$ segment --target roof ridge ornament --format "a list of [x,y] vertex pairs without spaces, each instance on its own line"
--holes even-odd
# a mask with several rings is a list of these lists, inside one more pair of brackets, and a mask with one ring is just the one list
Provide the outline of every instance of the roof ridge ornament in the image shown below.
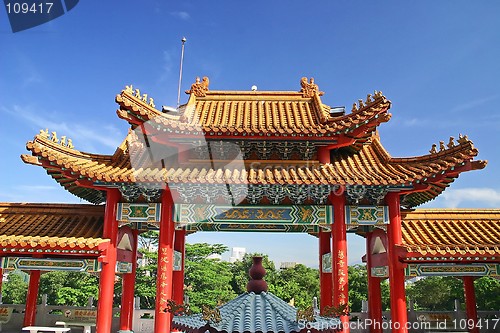
[[193,94],[197,97],[205,97],[206,93],[209,89],[209,78],[205,75],[200,82],[200,77],[196,77],[196,82],[191,85],[191,89],[186,91],[187,94]]
[[459,134],[459,139],[455,141],[457,141],[458,145],[454,142],[455,138],[452,136],[450,136],[448,143],[447,142],[446,146],[444,141],[439,141],[439,150],[438,152],[437,145],[438,144],[433,144],[430,150],[429,151],[430,154],[436,154],[445,150],[450,149],[451,149],[460,145],[470,143],[472,147],[472,142],[469,140],[467,135],[465,135]]
[[41,129],[38,136],[42,138],[46,139],[67,148],[72,149],[75,147],[72,143],[72,139],[67,138],[67,136],[61,136],[61,137],[60,141],[57,136],[57,133],[54,131],[51,132],[51,135],[49,135],[49,131],[47,127],[45,130]]
[[125,89],[122,91],[129,94],[135,97],[141,101],[144,102],[150,106],[154,108],[155,108],[154,99],[151,97],[149,97],[149,103],[148,100],[148,95],[146,94],[141,95],[140,90],[136,88],[137,89],[134,89],[132,84],[130,85],[126,85]]
[[302,87],[300,91],[303,95],[303,97],[308,98],[313,97],[316,93],[320,96],[324,95],[324,92],[320,91],[318,85],[314,83],[314,79],[315,78],[311,77],[308,83],[307,77],[302,77],[300,82],[301,86]]

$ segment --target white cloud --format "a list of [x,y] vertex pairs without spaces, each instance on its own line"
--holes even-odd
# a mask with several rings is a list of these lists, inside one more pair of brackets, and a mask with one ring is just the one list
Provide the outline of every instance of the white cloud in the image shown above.
[[446,207],[451,208],[470,206],[496,207],[500,207],[500,191],[490,188],[466,188],[462,189],[448,189],[442,193],[441,197],[443,202]]
[[492,95],[494,96],[490,96],[476,99],[456,106],[451,109],[452,112],[460,112],[472,109],[476,109],[485,104],[498,98],[500,96],[498,95]]
[[37,185],[18,185],[17,188],[25,191],[43,191],[60,189],[60,187],[59,186]]
[[190,14],[184,11],[176,11],[174,12],[170,12],[170,16],[171,15],[182,20],[189,20],[190,18]]
[[170,51],[164,50],[163,53],[163,57],[162,72],[159,79],[159,82],[163,82],[168,80],[171,76],[172,66],[173,68],[172,52]]
[[44,113],[43,118],[34,112],[31,107],[15,105],[11,108],[1,107],[2,111],[17,117],[22,118],[41,129],[49,128],[49,132],[54,131],[58,132],[58,136],[65,135],[69,138],[71,138],[76,149],[88,151],[100,151],[93,146],[103,146],[114,149],[121,144],[124,136],[117,128],[111,125],[106,125],[98,127],[89,125],[87,126],[80,124],[72,124],[69,127],[65,121],[54,121],[49,114]]

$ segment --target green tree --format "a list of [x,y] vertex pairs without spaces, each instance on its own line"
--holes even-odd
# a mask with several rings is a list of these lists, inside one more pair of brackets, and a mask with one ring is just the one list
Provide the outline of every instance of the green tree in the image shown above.
[[18,271],[14,271],[8,275],[7,280],[3,283],[2,290],[2,299],[3,303],[10,304],[23,304],[25,303],[28,286],[27,279],[28,274]]
[[454,300],[458,299],[463,302],[464,298],[462,280],[452,277],[427,277],[419,280],[407,287],[407,296],[415,301],[415,305],[417,309],[433,311],[437,311],[452,310],[454,307]]
[[138,248],[141,249],[149,249],[156,248],[158,244],[159,231],[157,230],[148,230],[148,231],[141,233],[138,238]]
[[142,264],[138,266],[136,272],[135,295],[140,297],[140,306],[144,309],[152,309],[155,307],[156,291],[156,283],[157,261],[158,256],[157,251],[151,251],[147,248],[142,248],[138,251],[142,254]]
[[496,311],[500,309],[500,280],[489,277],[484,277],[477,279],[474,283],[476,295],[476,300],[478,309],[483,310],[492,310]]
[[89,297],[98,298],[98,279],[96,276],[81,272],[50,271],[52,272],[43,273],[40,279],[39,298],[44,294],[47,294],[47,300],[48,304],[60,305],[83,306],[87,305]]
[[269,291],[276,295],[278,297],[288,302],[293,299],[294,301],[294,305],[299,308],[305,308],[311,306],[312,304],[313,297],[319,297],[319,270],[307,267],[301,264],[298,264],[292,268],[282,269],[278,274],[275,280],[269,286]]
[[349,266],[348,268],[349,282],[348,280],[349,290],[349,300],[350,308],[352,312],[361,312],[362,306],[362,301],[368,299],[367,273],[366,266],[358,264],[358,265]]
[[386,279],[382,281],[381,282],[381,291],[382,305],[382,309],[386,311],[390,310],[390,296],[389,281],[390,280]]
[[219,259],[212,259],[208,257],[214,254],[219,255],[227,251],[227,247],[221,244],[212,245],[205,243],[200,243],[196,244],[186,244],[185,271],[186,294],[189,298],[190,309],[194,312],[199,312],[203,306],[215,307],[220,302],[224,303],[230,300],[236,296],[231,286],[232,275],[229,263],[220,261]]

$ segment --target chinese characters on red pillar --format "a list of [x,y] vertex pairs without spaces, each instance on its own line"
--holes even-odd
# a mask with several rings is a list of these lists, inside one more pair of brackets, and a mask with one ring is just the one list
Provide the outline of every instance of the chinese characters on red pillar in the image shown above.
[[169,297],[166,291],[168,287],[168,276],[167,271],[169,262],[167,254],[167,248],[161,248],[160,259],[159,271],[160,283],[161,288],[159,304],[162,312],[167,310],[168,297]]
[[347,274],[347,264],[345,260],[345,255],[343,250],[339,250],[337,256],[337,268],[339,299],[339,305],[341,305],[346,304],[347,298],[346,291],[347,291],[345,287]]

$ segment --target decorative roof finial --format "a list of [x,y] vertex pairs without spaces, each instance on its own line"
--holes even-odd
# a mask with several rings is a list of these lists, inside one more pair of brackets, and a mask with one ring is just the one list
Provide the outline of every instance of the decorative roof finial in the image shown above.
[[306,77],[301,78],[301,87],[302,87],[300,92],[302,92],[303,96],[307,98],[312,97],[316,94],[320,95],[321,96],[325,93],[320,91],[318,85],[314,83],[314,78],[310,78],[309,82],[308,82]]
[[185,92],[189,94],[193,94],[197,97],[202,97],[206,96],[206,92],[210,89],[208,89],[209,85],[209,81],[208,77],[204,76],[200,83],[200,79],[201,78],[197,77],[195,83],[191,85],[191,89]]
[[253,264],[249,271],[249,274],[251,278],[247,284],[247,291],[256,293],[254,294],[259,294],[264,291],[267,292],[268,288],[267,282],[262,278],[265,276],[266,272],[265,268],[263,267],[262,262],[263,257],[255,256],[253,259]]

